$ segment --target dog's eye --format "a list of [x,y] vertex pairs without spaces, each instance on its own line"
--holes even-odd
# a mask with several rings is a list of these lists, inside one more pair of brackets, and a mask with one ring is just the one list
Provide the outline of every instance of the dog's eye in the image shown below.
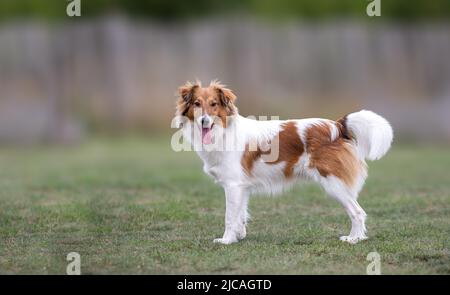
[[215,107],[217,104],[218,103],[215,102],[211,103],[211,107]]
[[197,101],[193,104],[197,107],[200,107],[201,105],[199,101]]

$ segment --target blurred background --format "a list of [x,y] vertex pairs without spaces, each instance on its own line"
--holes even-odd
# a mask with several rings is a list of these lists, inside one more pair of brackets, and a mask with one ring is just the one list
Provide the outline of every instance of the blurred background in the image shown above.
[[365,10],[370,1],[362,0],[240,0],[219,1],[151,0],[81,0],[81,17],[70,17],[65,13],[69,0],[0,0],[0,145],[76,144],[92,136],[120,136],[134,134],[150,137],[173,133],[169,126],[174,114],[175,92],[178,86],[188,80],[200,79],[205,83],[217,78],[235,90],[241,115],[277,115],[283,118],[326,117],[336,119],[347,113],[365,108],[379,112],[392,122],[398,142],[433,143],[450,143],[450,0],[381,0],[381,17],[368,17]]

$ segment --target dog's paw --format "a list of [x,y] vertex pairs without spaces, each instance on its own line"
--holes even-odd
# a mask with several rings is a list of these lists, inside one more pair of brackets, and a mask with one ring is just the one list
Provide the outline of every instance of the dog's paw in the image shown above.
[[246,232],[246,228],[244,225],[243,227],[237,234],[237,239],[240,240],[244,239],[245,238],[247,233]]
[[365,236],[342,236],[341,235],[340,240],[343,241],[347,242],[351,244],[355,244],[359,242],[360,241],[365,240],[368,238]]
[[217,238],[212,241],[215,243],[227,245],[234,243],[238,241],[237,239],[231,239],[221,238]]

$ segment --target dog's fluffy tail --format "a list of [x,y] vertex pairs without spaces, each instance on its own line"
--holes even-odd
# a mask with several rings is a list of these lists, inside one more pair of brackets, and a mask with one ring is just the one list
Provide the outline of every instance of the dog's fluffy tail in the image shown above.
[[337,121],[343,126],[345,135],[350,139],[354,140],[357,152],[360,159],[377,160],[386,154],[390,147],[393,139],[393,132],[392,128],[387,120],[374,112],[366,110],[363,110],[358,112],[352,113]]

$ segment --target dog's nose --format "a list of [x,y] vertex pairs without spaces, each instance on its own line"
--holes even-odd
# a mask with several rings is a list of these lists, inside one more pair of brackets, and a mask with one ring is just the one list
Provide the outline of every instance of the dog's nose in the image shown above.
[[210,123],[210,118],[206,116],[205,116],[201,118],[201,121],[202,127],[208,127],[208,126]]

